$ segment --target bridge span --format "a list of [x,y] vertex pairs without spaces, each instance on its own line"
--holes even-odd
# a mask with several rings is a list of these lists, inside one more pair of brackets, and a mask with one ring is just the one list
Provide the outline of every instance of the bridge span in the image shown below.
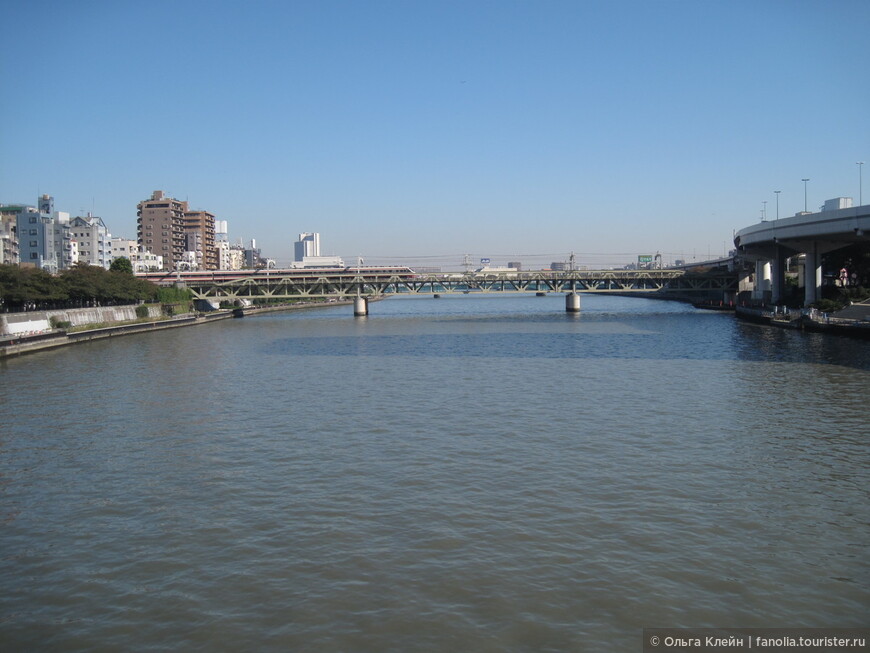
[[390,295],[430,295],[484,293],[566,293],[566,310],[572,312],[580,310],[578,292],[676,294],[700,299],[715,296],[722,298],[737,291],[737,275],[728,271],[717,271],[700,274],[681,269],[566,271],[485,271],[450,273],[418,273],[408,267],[354,267],[326,269],[269,269],[261,270],[148,273],[141,275],[160,285],[185,285],[196,299],[218,304],[222,302],[241,303],[260,301],[299,299],[334,299],[343,300],[372,298]]

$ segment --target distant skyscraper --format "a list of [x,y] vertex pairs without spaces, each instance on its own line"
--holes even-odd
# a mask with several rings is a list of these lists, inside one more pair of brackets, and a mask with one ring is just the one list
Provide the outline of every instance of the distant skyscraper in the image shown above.
[[320,244],[319,233],[301,233],[298,240],[294,246],[294,261],[300,262],[307,257],[320,257]]

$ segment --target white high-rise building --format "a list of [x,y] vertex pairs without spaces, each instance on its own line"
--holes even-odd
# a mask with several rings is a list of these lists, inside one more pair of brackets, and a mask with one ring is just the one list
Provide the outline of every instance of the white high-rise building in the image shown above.
[[294,245],[294,261],[301,262],[305,258],[320,257],[320,240],[319,233],[301,233],[298,240]]
[[215,242],[228,242],[228,220],[215,220]]

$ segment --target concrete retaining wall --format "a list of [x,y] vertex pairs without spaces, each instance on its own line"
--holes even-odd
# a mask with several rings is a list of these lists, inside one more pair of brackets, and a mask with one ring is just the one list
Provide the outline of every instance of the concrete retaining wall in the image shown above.
[[[71,326],[82,326],[91,324],[108,323],[131,320],[136,320],[135,305],[110,307],[97,307],[74,309],[0,314],[0,335],[13,335],[44,332],[51,329],[51,318],[55,317],[58,321],[70,322]],[[154,318],[160,317],[161,309],[156,305],[148,305],[149,317]]]

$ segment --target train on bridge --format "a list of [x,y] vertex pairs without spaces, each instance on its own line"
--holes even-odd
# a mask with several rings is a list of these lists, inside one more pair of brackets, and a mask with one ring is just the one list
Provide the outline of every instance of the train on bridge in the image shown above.
[[368,278],[387,278],[414,279],[417,275],[412,268],[404,266],[351,266],[343,267],[298,268],[269,268],[249,270],[217,270],[140,272],[135,275],[161,286],[169,286],[178,284],[191,285],[232,283],[247,280],[264,280],[280,278],[290,278],[302,282],[315,280],[364,275]]

